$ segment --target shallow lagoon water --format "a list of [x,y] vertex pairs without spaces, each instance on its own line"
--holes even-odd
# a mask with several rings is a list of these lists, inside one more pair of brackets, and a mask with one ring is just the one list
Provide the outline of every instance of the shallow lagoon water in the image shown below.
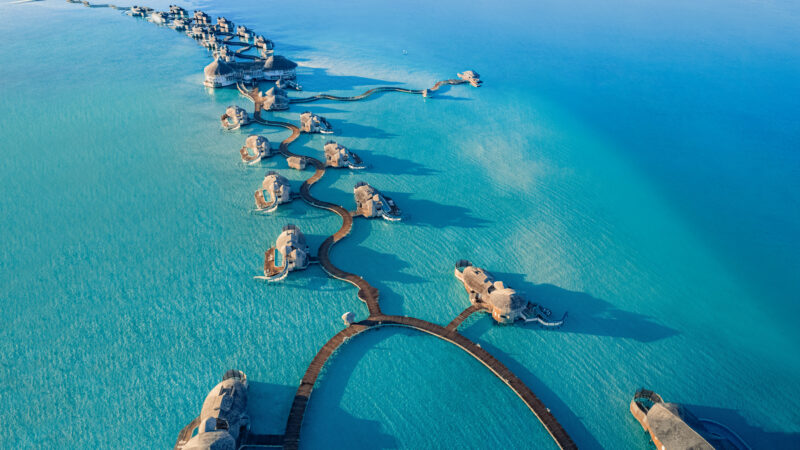
[[[352,234],[332,250],[335,264],[363,276],[381,290],[383,311],[446,323],[469,303],[451,268],[462,257],[487,267],[520,291],[570,318],[562,330],[494,326],[486,316],[471,317],[461,330],[499,358],[533,388],[581,447],[648,448],[648,441],[626,409],[633,391],[643,385],[732,427],[755,447],[789,447],[798,435],[798,332],[791,321],[798,310],[798,100],[798,10],[792,4],[616,2],[604,9],[586,2],[494,5],[314,3],[303,13],[267,13],[259,2],[198,5],[214,16],[223,14],[274,39],[278,52],[298,61],[305,92],[355,93],[386,83],[421,88],[472,67],[486,80],[484,87],[455,86],[429,100],[391,92],[359,103],[319,102],[274,115],[293,122],[306,107],[331,119],[337,139],[373,166],[364,172],[331,171],[314,189],[316,197],[352,207],[352,185],[363,178],[394,197],[409,217],[401,224],[357,220]],[[2,129],[0,301],[6,314],[0,342],[0,378],[9,387],[0,397],[9,406],[0,435],[2,447],[168,447],[226,368],[237,367],[253,381],[251,412],[256,432],[281,433],[295,387],[316,350],[341,328],[341,313],[367,314],[351,286],[325,277],[319,267],[293,274],[279,286],[255,282],[263,255],[286,222],[300,225],[314,247],[340,226],[336,216],[296,201],[268,217],[251,214],[252,193],[267,170],[277,169],[297,186],[311,173],[290,170],[278,156],[257,168],[241,166],[236,152],[248,132],[263,132],[276,143],[288,133],[259,127],[226,134],[217,121],[227,104],[250,105],[233,90],[206,91],[200,80],[208,53],[181,34],[105,9],[89,9],[60,2],[0,5],[2,103],[11,113]],[[302,438],[308,447],[360,445],[386,447],[535,447],[551,445],[542,427],[519,400],[475,360],[444,342],[410,331],[380,330],[355,339],[331,361],[310,403]],[[302,136],[292,151],[319,156],[328,136]]]

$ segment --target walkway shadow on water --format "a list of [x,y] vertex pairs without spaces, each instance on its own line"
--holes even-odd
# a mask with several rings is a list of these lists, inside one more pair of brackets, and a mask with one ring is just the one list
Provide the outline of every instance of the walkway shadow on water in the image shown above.
[[[369,233],[368,227],[361,226],[358,232],[356,227],[346,239],[334,245],[330,253],[331,261],[342,270],[359,275],[380,291],[380,305],[388,313],[402,313],[403,298],[390,289],[387,283],[415,284],[422,283],[426,279],[403,272],[412,266],[394,254],[380,252],[360,245]],[[354,300],[363,306],[363,310],[352,310],[359,315],[369,315],[365,304],[357,299],[357,289],[349,283],[330,278],[319,265],[312,265],[306,270],[290,273],[288,279],[282,283],[292,288],[318,292],[322,290],[338,292],[342,295],[352,295]],[[307,236],[307,240],[321,243],[327,236]],[[316,255],[319,245],[311,245],[312,254]],[[357,222],[366,219],[356,219]]]
[[343,119],[332,119],[331,122],[334,129],[334,134],[330,136],[333,140],[334,136],[341,138],[349,137],[360,138],[389,139],[398,136],[395,134],[389,133],[379,128],[348,121]]
[[[253,433],[262,435],[269,434],[283,435],[290,408],[297,390],[297,386],[288,386],[250,381],[248,391],[248,411],[251,417],[251,429]],[[376,421],[358,418],[340,408],[337,403],[336,408],[331,408],[324,411],[323,418],[334,418],[337,429],[357,431],[370,439],[370,448],[397,448],[397,443],[394,437],[381,432],[382,425]],[[325,435],[326,444],[328,448],[345,448],[347,442],[348,434],[335,433]],[[315,424],[311,422],[305,424],[302,430],[305,435],[308,429],[313,429]],[[342,391],[338,391],[337,398],[341,399]],[[328,383],[335,388],[340,387],[335,383]],[[359,358],[370,348],[366,347]],[[312,400],[308,405],[314,405]],[[301,434],[301,444],[304,438]],[[262,448],[260,447],[244,447],[248,448]]]
[[[551,310],[553,318],[559,318],[567,311],[568,318],[562,327],[549,331],[556,332],[587,334],[632,339],[642,342],[652,342],[675,335],[676,331],[658,323],[644,315],[620,310],[610,303],[585,293],[571,291],[549,284],[534,284],[525,280],[525,275],[512,273],[492,272],[495,277],[516,290],[529,301],[538,303]],[[533,328],[536,324],[522,325]]]
[[251,431],[256,434],[284,434],[286,421],[297,387],[248,380],[248,412],[251,418]]
[[[347,267],[339,267],[362,276],[366,281],[379,290],[381,308],[385,313],[394,314],[400,314],[403,310],[403,297],[397,294],[389,288],[388,283],[397,283],[405,285],[423,283],[426,279],[403,272],[412,265],[392,253],[384,253],[362,246],[363,242],[370,233],[372,227],[364,226],[358,222],[383,219],[374,219],[356,218],[353,231],[341,244],[344,248],[340,257],[343,262],[346,258]],[[337,260],[336,249],[332,250],[332,259],[336,265]]]
[[[402,83],[365,77],[344,75],[332,75],[325,68],[299,67],[298,74],[304,89],[298,94],[302,94],[306,90],[314,93],[321,92],[354,90],[353,94],[342,94],[345,95],[356,95],[361,93],[376,86],[395,86]],[[307,74],[310,68],[311,74]]]
[[[598,449],[603,448],[583,424],[581,420],[587,420],[576,415],[558,396],[530,371],[511,356],[488,342],[478,342],[482,348],[491,354],[501,362],[527,385],[534,393],[550,410],[569,435],[575,441],[579,448]],[[478,321],[482,323],[491,321]]]
[[[325,448],[371,448],[390,449],[399,447],[396,438],[384,432],[381,422],[357,418],[345,411],[340,407],[347,386],[358,363],[371,350],[387,351],[376,346],[392,335],[391,333],[379,332],[357,337],[354,345],[347,345],[327,362],[326,367],[317,381],[316,390],[324,389],[324,395],[330,402],[323,405],[315,404],[315,398],[321,397],[319,392],[312,395],[307,407],[303,430],[301,434],[301,444],[307,437],[308,430],[314,428],[314,410],[321,411],[319,415],[335,419],[335,433],[325,433]],[[374,374],[376,378],[382,374]],[[328,424],[328,429],[334,428]],[[335,370],[330,368],[335,365]],[[324,406],[326,410],[320,410]]]
[[412,198],[411,194],[390,192],[384,192],[394,200],[403,212],[403,222],[423,226],[439,228],[453,227],[462,228],[486,228],[489,222],[484,219],[473,216],[470,209],[464,207],[439,203],[426,199]]
[[[780,449],[797,448],[800,441],[800,433],[776,431],[767,431],[751,424],[736,410],[707,406],[703,406],[681,403],[690,412],[700,419],[709,420],[722,424],[740,437],[753,448],[767,448]],[[666,401],[675,401],[679,403],[678,399],[667,399]]]

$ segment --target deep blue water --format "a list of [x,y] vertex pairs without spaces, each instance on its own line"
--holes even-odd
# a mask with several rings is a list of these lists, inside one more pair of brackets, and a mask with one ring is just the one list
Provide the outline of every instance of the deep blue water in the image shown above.
[[[531,298],[570,318],[556,331],[523,326],[495,326],[487,316],[473,316],[461,330],[508,365],[537,393],[582,448],[649,448],[648,440],[627,410],[632,393],[642,385],[732,428],[756,448],[791,448],[800,434],[800,359],[797,355],[800,281],[800,8],[792,2],[541,1],[467,4],[446,2],[306,2],[302,8],[257,2],[197,3],[214,17],[222,14],[275,40],[277,52],[298,61],[305,92],[356,93],[382,84],[423,88],[470,67],[483,75],[484,87],[454,86],[430,100],[389,92],[359,103],[320,102],[273,115],[292,122],[307,108],[331,120],[336,138],[373,166],[365,172],[330,171],[313,189],[317,197],[352,207],[352,185],[364,179],[392,196],[409,216],[402,224],[357,220],[353,232],[332,251],[335,264],[363,276],[381,290],[383,311],[446,323],[469,303],[451,268],[462,257],[485,267]],[[290,169],[276,156],[258,168],[241,166],[237,151],[250,131],[280,142],[288,133],[258,126],[236,132],[220,131],[218,118],[228,104],[251,105],[233,90],[207,91],[200,82],[210,55],[184,35],[111,11],[49,1],[0,5],[0,96],[7,118],[0,130],[0,218],[0,305],[5,312],[0,334],[1,403],[0,448],[169,447],[226,368],[240,368],[253,380],[250,410],[256,432],[280,433],[298,382],[315,352],[343,326],[339,317],[345,310],[367,315],[352,286],[327,278],[318,267],[292,274],[279,286],[255,282],[265,251],[287,222],[301,226],[313,249],[340,226],[338,217],[296,201],[270,216],[252,215],[252,193],[267,170],[278,170],[297,186],[311,174]],[[302,440],[309,447],[539,447],[553,444],[528,409],[479,363],[451,345],[412,331],[382,330],[354,339],[330,362],[309,405]],[[325,136],[301,136],[292,151],[321,157]]]

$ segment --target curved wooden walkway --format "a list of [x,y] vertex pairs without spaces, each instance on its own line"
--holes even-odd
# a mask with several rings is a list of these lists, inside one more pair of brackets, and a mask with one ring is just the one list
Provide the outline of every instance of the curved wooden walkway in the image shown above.
[[476,305],[472,305],[463,311],[446,326],[447,329],[451,331],[455,331],[470,315],[483,309]]
[[[338,101],[357,101],[362,100],[376,93],[385,92],[397,92],[415,94],[420,95],[424,94],[425,90],[413,90],[404,88],[390,87],[377,87],[355,96],[335,96],[327,94],[320,94],[303,98],[293,98],[288,101],[292,104],[299,103],[308,103],[323,99]],[[444,85],[455,85],[468,83],[468,81],[457,79],[451,79],[438,82],[431,88],[427,91],[435,91]]]
[[317,199],[311,195],[310,190],[311,186],[321,179],[326,171],[326,166],[316,158],[294,154],[289,149],[289,145],[299,137],[300,129],[296,126],[287,122],[268,121],[257,117],[253,120],[264,125],[289,129],[292,133],[288,138],[281,142],[279,150],[282,155],[287,158],[295,156],[305,159],[306,163],[315,168],[315,173],[302,184],[300,190],[300,195],[303,200],[312,206],[334,212],[342,218],[342,225],[338,231],[324,241],[319,248],[317,258],[324,271],[332,277],[352,284],[358,288],[358,298],[365,302],[371,315],[381,313],[378,301],[379,291],[360,276],[341,270],[332,263],[329,255],[331,247],[350,233],[353,223],[353,218],[350,212],[341,206]]
[[330,339],[315,356],[302,379],[291,407],[284,436],[284,449],[291,450],[299,448],[300,436],[305,410],[319,375],[326,363],[339,347],[353,337],[367,330],[385,326],[398,326],[410,328],[430,334],[455,345],[468,353],[483,364],[515,392],[540,421],[559,447],[563,449],[577,449],[576,445],[549,410],[524,382],[492,355],[475,343],[455,331],[417,318],[402,316],[374,315],[366,320],[352,324]]

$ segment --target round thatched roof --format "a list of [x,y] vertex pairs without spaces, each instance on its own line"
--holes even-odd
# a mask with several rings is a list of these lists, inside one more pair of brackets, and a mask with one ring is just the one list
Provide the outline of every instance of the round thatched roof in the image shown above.
[[215,59],[215,60],[204,68],[204,72],[205,76],[210,77],[221,75],[227,75],[233,73],[234,69],[230,65],[219,59]]
[[264,65],[264,70],[289,70],[293,69],[297,67],[296,63],[282,56],[278,55],[272,55],[266,59]]

